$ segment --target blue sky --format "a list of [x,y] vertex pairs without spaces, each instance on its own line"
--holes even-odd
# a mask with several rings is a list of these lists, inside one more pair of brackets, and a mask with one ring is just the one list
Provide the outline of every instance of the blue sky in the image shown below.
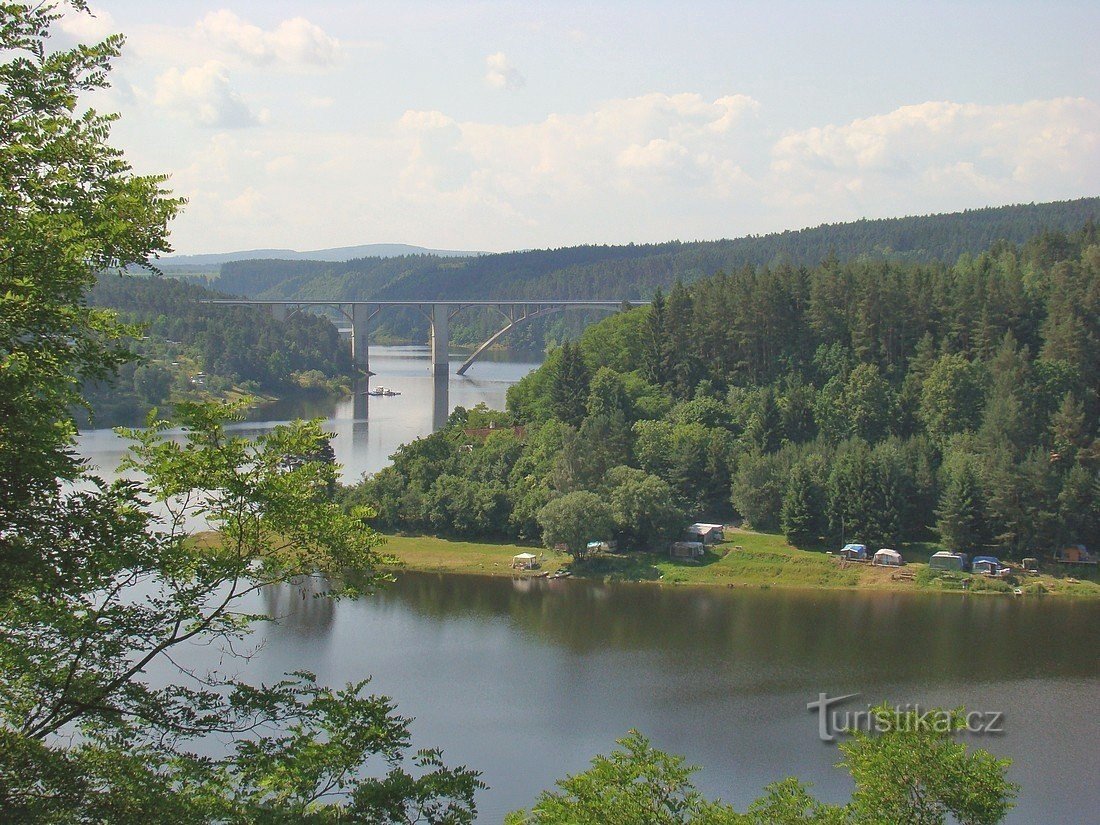
[[1100,8],[1096,3],[654,3],[265,2],[147,2],[99,0],[95,19],[67,18],[62,39],[86,39],[121,30],[129,40],[112,89],[94,103],[123,114],[114,136],[140,171],[170,173],[173,188],[190,202],[172,231],[176,250],[186,253],[276,246],[309,249],[380,241],[480,250],[728,237],[838,221],[1100,194],[1100,65],[1095,44]]

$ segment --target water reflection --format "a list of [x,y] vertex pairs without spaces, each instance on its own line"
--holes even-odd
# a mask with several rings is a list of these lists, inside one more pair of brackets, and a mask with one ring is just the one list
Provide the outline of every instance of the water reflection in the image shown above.
[[[449,759],[479,767],[492,788],[480,800],[483,822],[500,822],[506,810],[530,804],[538,789],[577,769],[633,726],[704,768],[699,781],[707,792],[745,806],[767,783],[793,773],[814,782],[817,794],[840,801],[850,792],[847,776],[835,768],[836,750],[816,740],[816,723],[804,706],[820,692],[863,694],[859,702],[894,701],[1006,712],[1006,735],[976,743],[1015,760],[1012,777],[1025,785],[1019,809],[1008,821],[1082,821],[1081,812],[1100,809],[1100,792],[1086,772],[1066,772],[1061,766],[1091,764],[1100,720],[1080,710],[1100,701],[1100,604],[966,596],[708,589],[403,573],[395,584],[370,597],[336,604],[334,614],[314,617],[312,605],[261,631],[268,643],[255,664],[267,678],[304,666],[331,684],[373,676],[372,688],[397,697],[400,712],[415,717],[416,744],[445,747]],[[294,594],[279,606],[300,604]]]
[[[323,418],[327,430],[334,433],[333,445],[345,482],[353,482],[366,473],[381,469],[400,445],[428,434],[443,425],[455,404],[469,408],[479,403],[503,410],[508,388],[537,366],[537,362],[509,360],[497,352],[494,359],[479,361],[469,376],[455,376],[452,371],[463,362],[463,355],[454,355],[450,379],[435,378],[430,370],[430,353],[425,346],[371,347],[371,367],[376,373],[369,385],[391,387],[402,394],[389,397],[365,396],[366,382],[357,383],[354,393],[339,399],[296,398],[279,401],[251,411],[248,420],[233,427],[237,433],[253,436],[294,418]],[[108,476],[115,474],[127,445],[110,430],[92,430],[79,434],[76,451]],[[180,431],[169,431],[169,437],[182,438]]]

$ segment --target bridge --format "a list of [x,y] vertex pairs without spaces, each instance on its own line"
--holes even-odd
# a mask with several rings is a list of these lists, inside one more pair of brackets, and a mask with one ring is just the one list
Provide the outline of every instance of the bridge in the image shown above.
[[531,301],[371,301],[214,299],[201,302],[209,304],[266,307],[281,321],[293,314],[314,308],[332,308],[351,323],[351,344],[353,363],[369,374],[369,357],[368,338],[370,322],[386,307],[413,307],[427,317],[431,333],[431,359],[435,376],[447,375],[449,371],[448,351],[450,340],[450,322],[459,312],[472,307],[493,309],[501,316],[505,325],[477,347],[456,372],[462,376],[487,349],[516,327],[536,318],[568,310],[593,310],[615,312],[646,305],[650,302],[559,300]]

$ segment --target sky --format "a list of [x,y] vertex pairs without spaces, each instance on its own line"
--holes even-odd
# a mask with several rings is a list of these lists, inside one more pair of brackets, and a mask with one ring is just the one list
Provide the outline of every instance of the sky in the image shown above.
[[1100,195],[1100,4],[1093,2],[783,2],[436,2],[360,0],[97,1],[90,16],[69,14],[59,23],[58,47],[120,31],[128,40],[112,74],[112,88],[88,101],[99,110],[120,112],[112,137],[139,173],[168,173],[171,189],[189,202],[171,231],[175,251],[186,254],[275,247],[306,250],[371,243],[406,243],[436,248],[489,251],[599,244],[728,238],[870,217],[887,217]]

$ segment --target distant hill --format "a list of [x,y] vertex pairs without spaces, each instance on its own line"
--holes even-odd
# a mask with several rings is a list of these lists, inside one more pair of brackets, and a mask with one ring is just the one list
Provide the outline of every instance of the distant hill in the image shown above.
[[[731,272],[745,266],[816,265],[833,254],[842,261],[861,258],[929,263],[953,263],[963,254],[978,254],[1000,243],[1021,244],[1043,231],[1072,232],[1100,216],[1100,196],[1070,201],[998,207],[927,216],[863,220],[738,239],[615,246],[584,246],[449,258],[424,255],[332,261],[304,260],[253,260],[226,262],[210,285],[223,292],[257,298],[363,300],[565,299],[648,299],[658,287],[666,290],[678,281],[688,283],[721,271]],[[424,321],[414,312],[389,311],[378,319],[377,333],[407,340],[425,339]],[[544,339],[557,340],[576,331],[577,321],[559,316],[517,331],[521,343],[539,346]],[[492,314],[465,311],[452,330],[454,341],[470,343],[482,338],[500,324]]]
[[356,246],[333,248],[301,252],[288,249],[259,249],[235,252],[169,256],[161,259],[158,263],[161,268],[182,266],[193,267],[207,267],[234,261],[261,259],[345,262],[357,258],[385,258],[416,255],[431,255],[439,257],[468,257],[481,255],[481,252],[432,249],[403,244],[368,244]]

